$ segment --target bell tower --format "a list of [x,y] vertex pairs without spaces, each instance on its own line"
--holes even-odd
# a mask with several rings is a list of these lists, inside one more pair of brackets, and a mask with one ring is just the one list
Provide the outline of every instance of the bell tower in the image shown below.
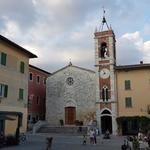
[[[115,39],[115,35],[112,29],[108,25],[105,16],[105,9],[104,11],[100,29],[95,31],[94,35],[95,43],[95,61],[96,81],[96,116],[99,127],[101,133],[105,133],[108,129],[111,134],[117,134],[117,125],[116,121],[117,113],[117,107],[116,86],[116,77],[115,72],[116,58]],[[105,29],[104,31],[104,27],[105,25]]]

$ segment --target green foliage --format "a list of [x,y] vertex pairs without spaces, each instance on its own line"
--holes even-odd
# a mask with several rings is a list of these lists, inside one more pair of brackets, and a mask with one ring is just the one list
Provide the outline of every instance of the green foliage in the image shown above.
[[148,132],[146,131],[150,130],[150,118],[143,116],[124,116],[120,117],[117,117],[116,120],[119,127],[120,128],[121,127],[123,122],[126,121],[137,120],[139,125],[139,130],[140,128],[142,132]]

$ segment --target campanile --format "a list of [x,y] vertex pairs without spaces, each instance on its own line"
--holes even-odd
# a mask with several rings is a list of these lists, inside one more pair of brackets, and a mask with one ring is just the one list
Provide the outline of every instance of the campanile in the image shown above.
[[[101,29],[95,31],[94,35],[95,43],[95,61],[96,81],[96,116],[98,125],[101,133],[105,133],[108,129],[110,133],[115,134],[117,133],[117,125],[116,121],[117,113],[117,106],[116,87],[116,77],[115,73],[116,59],[116,51],[115,44],[116,40],[115,39],[115,35],[112,29],[108,25],[104,14],[101,25]],[[103,27],[105,26],[107,27],[104,31]]]

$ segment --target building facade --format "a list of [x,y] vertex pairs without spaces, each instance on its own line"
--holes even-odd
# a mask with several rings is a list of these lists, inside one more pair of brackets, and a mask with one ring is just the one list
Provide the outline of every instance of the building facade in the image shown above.
[[76,121],[82,122],[84,125],[88,125],[92,123],[92,121],[96,119],[95,108],[95,99],[96,101],[95,94],[95,72],[91,70],[86,69],[75,66],[70,63],[69,65],[55,72],[47,79],[46,98],[46,120],[50,123],[48,124],[57,126],[60,125],[60,120],[61,122],[62,120],[65,125],[74,125]]
[[46,71],[36,67],[32,65],[29,65],[29,76],[28,93],[28,120],[29,124],[32,123],[30,124],[37,122],[39,120],[44,120],[45,118],[45,112],[46,88],[46,80],[50,73]]
[[17,128],[22,128],[20,129],[24,132],[26,131],[27,123],[27,112],[28,92],[28,79],[29,63],[29,59],[32,58],[36,58],[37,56],[18,45],[4,37],[0,35],[0,87],[0,131],[2,131],[6,134],[13,134],[16,132]]
[[[118,108],[118,117],[124,117],[124,120],[121,125],[121,130],[122,128],[121,134],[135,134],[139,131],[140,127],[139,118],[143,116],[149,118],[150,116],[150,103],[149,99],[150,95],[149,89],[150,91],[150,64],[146,64],[140,63],[141,64],[132,65],[120,66],[116,66],[117,84],[117,88]],[[128,121],[127,119],[128,116]]]

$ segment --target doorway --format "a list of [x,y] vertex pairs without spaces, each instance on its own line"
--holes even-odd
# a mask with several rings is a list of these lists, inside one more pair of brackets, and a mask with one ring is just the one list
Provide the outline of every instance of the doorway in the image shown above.
[[72,125],[75,123],[76,117],[76,108],[74,107],[65,107],[65,124]]
[[108,110],[104,110],[101,114],[102,114],[101,119],[101,128],[102,134],[106,134],[105,133],[108,129],[111,134],[112,132],[112,118],[111,114]]

